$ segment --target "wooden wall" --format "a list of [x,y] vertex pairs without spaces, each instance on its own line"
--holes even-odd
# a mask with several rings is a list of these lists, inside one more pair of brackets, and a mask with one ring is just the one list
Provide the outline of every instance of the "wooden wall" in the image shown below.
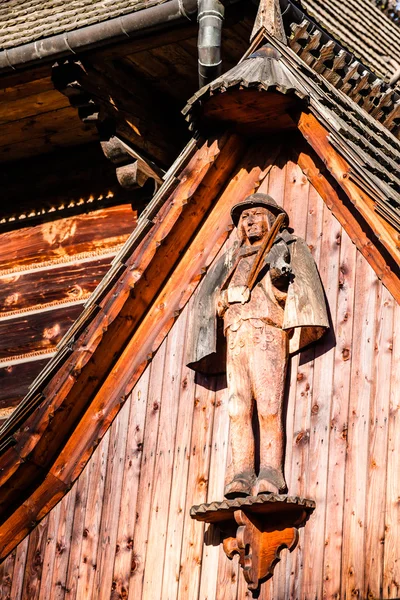
[[29,386],[53,354],[59,341],[81,312],[84,303],[107,271],[114,255],[124,242],[135,226],[136,214],[129,205],[120,205],[52,221],[31,227],[0,234],[0,421],[10,415],[27,391]]
[[[400,596],[400,455],[398,445],[400,437],[399,359],[400,355],[400,310],[295,163],[281,159],[261,185],[261,191],[267,191],[288,210],[295,232],[306,239],[316,259],[328,300],[333,327],[322,343],[292,358],[288,384],[286,474],[290,493],[315,499],[317,507],[292,554],[285,551],[272,579],[263,585],[260,598],[272,600],[395,598]],[[236,560],[228,561],[210,531],[207,546],[203,542],[204,526],[188,517],[190,505],[222,498],[226,465],[229,461],[227,397],[224,378],[197,378],[184,366],[184,343],[188,310],[184,309],[74,487],[1,566],[2,599],[45,599],[242,600],[249,597]]]

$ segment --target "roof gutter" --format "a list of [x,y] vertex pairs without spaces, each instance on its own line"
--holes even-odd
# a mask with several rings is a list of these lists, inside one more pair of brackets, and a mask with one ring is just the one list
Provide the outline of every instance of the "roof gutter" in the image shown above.
[[197,0],[169,0],[161,4],[99,23],[32,42],[9,49],[5,49],[0,52],[0,71],[11,71],[48,61],[83,52],[91,48],[113,43],[132,38],[143,31],[150,29],[161,29],[169,26],[174,23],[193,21],[197,14]]

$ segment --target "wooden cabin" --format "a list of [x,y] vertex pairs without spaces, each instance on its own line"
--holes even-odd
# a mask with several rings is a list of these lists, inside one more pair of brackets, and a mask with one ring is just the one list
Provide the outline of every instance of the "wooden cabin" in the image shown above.
[[[400,597],[400,270],[400,89],[395,76],[400,67],[399,27],[370,0],[339,5],[335,0],[262,0],[258,3],[182,2],[31,2],[27,7],[13,0],[0,8],[5,27],[0,33],[0,115],[3,133],[0,154],[3,196],[0,220],[0,558],[0,599],[245,600],[394,599]],[[234,248],[239,236],[231,218],[232,208],[253,193],[269,194],[288,215],[291,233],[305,240],[317,267],[326,302],[330,327],[320,340],[289,356],[284,395],[285,473],[287,493],[255,497],[251,502],[268,505],[268,512],[259,512],[251,541],[243,549],[232,526],[234,511],[252,515],[248,498],[224,501],[224,485],[233,476],[227,375],[194,372],[187,359],[193,312],[203,281],[224,254]],[[205,64],[202,43],[210,32],[210,10],[221,26],[205,54],[213,59]],[[293,506],[298,511],[290,524],[281,515]],[[263,567],[253,582],[248,571],[261,562]],[[207,511],[226,515],[207,521]],[[198,89],[198,53],[203,87]],[[288,527],[293,538],[282,536]]]

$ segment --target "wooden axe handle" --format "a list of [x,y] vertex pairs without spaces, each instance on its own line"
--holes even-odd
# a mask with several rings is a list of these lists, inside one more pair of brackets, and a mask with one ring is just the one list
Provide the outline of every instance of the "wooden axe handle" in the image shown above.
[[246,285],[251,292],[255,284],[260,271],[263,265],[263,260],[270,250],[281,227],[285,219],[285,213],[280,213],[274,222],[271,228],[266,235],[258,252],[256,256],[248,277],[247,283]]

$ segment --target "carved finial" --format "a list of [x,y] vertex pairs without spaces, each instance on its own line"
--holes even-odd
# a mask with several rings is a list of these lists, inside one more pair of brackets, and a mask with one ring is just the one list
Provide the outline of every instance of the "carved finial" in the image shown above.
[[251,36],[250,41],[252,41],[260,30],[263,26],[266,30],[266,31],[286,45],[287,45],[286,35],[284,29],[279,0],[260,0],[258,11]]

